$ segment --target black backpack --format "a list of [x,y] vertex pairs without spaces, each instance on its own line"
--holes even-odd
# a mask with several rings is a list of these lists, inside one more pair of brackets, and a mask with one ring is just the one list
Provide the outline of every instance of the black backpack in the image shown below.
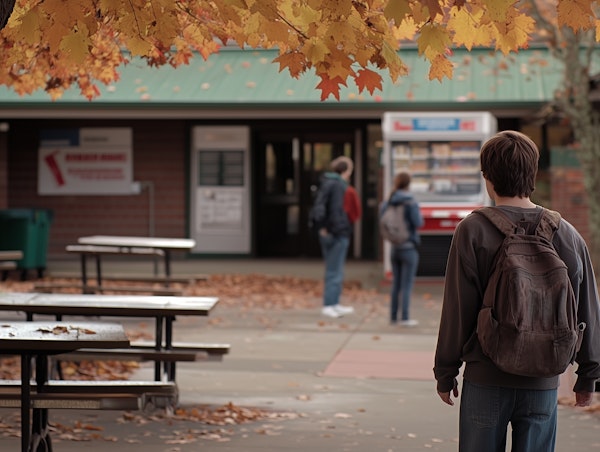
[[560,213],[543,209],[533,234],[528,234],[497,207],[485,207],[474,212],[484,216],[506,236],[495,257],[477,322],[477,335],[483,351],[500,370],[513,374],[532,377],[550,377],[562,374],[573,361],[581,345],[585,323],[577,324],[577,302],[574,295],[566,265],[555,250],[551,239],[561,223]]

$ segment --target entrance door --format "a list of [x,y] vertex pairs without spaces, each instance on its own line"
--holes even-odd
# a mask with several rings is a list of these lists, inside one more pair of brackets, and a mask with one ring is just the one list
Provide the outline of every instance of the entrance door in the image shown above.
[[329,169],[329,163],[335,158],[343,154],[353,159],[353,132],[316,134],[312,133],[301,134],[269,133],[261,134],[258,141],[257,193],[258,197],[257,214],[257,239],[256,248],[258,256],[269,257],[320,257],[318,239],[311,234],[308,228],[308,214],[316,195],[321,175]]

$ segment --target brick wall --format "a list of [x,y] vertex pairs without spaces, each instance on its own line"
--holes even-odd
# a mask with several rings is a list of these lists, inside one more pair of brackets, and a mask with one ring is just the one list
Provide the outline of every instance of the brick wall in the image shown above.
[[149,235],[151,229],[149,194],[147,187],[138,195],[100,196],[38,196],[37,191],[37,160],[39,129],[48,128],[111,127],[131,127],[133,131],[133,181],[148,182],[154,186],[154,235],[165,237],[187,237],[186,217],[188,140],[188,129],[183,121],[154,120],[136,121],[23,121],[11,122],[8,162],[9,170],[8,208],[40,208],[53,210],[53,219],[50,231],[48,257],[55,258],[66,256],[64,249],[67,244],[75,243],[79,236],[99,234],[118,235]]
[[588,216],[588,204],[587,193],[583,181],[583,175],[576,157],[572,150],[568,148],[553,148],[551,152],[551,208],[560,212],[563,217],[572,224],[581,233],[585,240],[589,243],[590,235],[590,230]]

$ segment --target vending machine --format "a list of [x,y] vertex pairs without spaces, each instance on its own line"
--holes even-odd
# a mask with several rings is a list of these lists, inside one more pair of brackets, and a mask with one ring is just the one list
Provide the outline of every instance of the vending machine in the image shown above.
[[[393,188],[393,179],[396,172],[407,171],[411,176],[410,190],[420,205],[425,224],[419,231],[422,239],[418,276],[440,276],[444,274],[447,256],[453,232],[458,222],[475,209],[490,203],[480,170],[479,155],[482,143],[496,133],[497,125],[495,117],[487,112],[430,112],[426,113],[404,112],[386,112],[383,117],[382,129],[384,141],[382,159],[384,188],[383,193],[384,199],[388,198]],[[384,266],[386,277],[390,278],[389,243],[384,243]]]

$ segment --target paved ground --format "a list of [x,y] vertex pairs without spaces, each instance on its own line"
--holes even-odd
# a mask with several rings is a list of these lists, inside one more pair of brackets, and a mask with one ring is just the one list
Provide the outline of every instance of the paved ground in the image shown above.
[[[81,431],[53,435],[55,452],[73,452],[89,448],[101,452],[123,447],[129,452],[250,451],[366,451],[373,452],[412,451],[457,451],[457,408],[444,405],[437,396],[431,370],[443,287],[440,279],[418,280],[413,300],[413,314],[421,323],[415,328],[390,327],[387,321],[387,300],[384,294],[374,294],[372,300],[358,304],[356,314],[339,319],[322,319],[318,309],[301,308],[284,310],[244,309],[234,306],[219,306],[208,319],[181,318],[177,320],[176,339],[231,343],[232,349],[223,362],[182,364],[177,367],[181,407],[185,409],[185,420],[166,419],[162,410],[149,417],[133,413],[124,417],[122,412],[52,412],[52,421],[70,427],[80,422]],[[559,412],[558,451],[600,450],[600,414],[561,405]],[[176,265],[174,271],[184,274],[220,272],[257,272],[319,277],[321,270],[319,262],[218,261]],[[203,405],[222,406],[231,402],[235,408],[256,407],[276,413],[270,418],[239,425],[211,426],[189,421],[189,413]],[[362,280],[365,286],[380,287],[381,269],[378,263],[349,263],[347,276]],[[19,451],[19,438],[0,437],[0,451]],[[0,424],[14,425],[15,411],[0,409]],[[55,272],[77,270],[71,263],[50,264]],[[127,321],[128,328],[152,328],[139,321]],[[143,366],[137,376],[151,378],[151,369]],[[561,396],[569,395],[567,382],[561,389]],[[73,441],[91,436],[89,442]],[[14,431],[5,426],[4,435]]]

